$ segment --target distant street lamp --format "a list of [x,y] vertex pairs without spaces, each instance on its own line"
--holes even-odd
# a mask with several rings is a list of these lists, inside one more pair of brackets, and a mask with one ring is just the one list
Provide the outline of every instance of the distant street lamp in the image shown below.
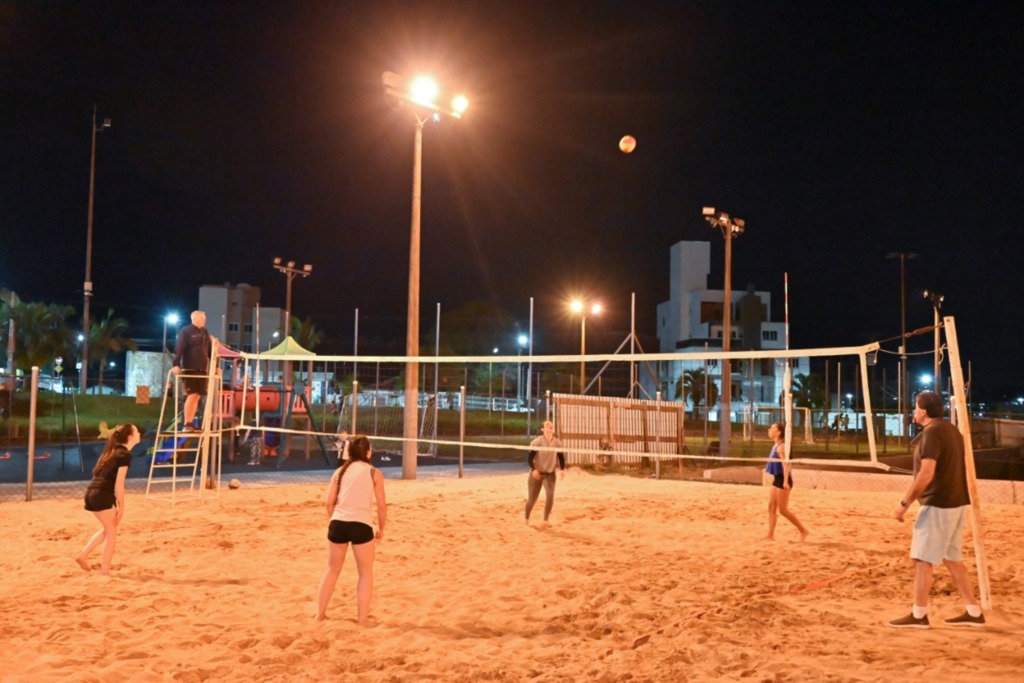
[[901,332],[899,352],[901,357],[900,378],[901,389],[898,398],[898,408],[903,440],[908,436],[906,411],[910,404],[909,375],[907,365],[906,340],[907,342],[906,323],[905,274],[905,261],[916,258],[919,254],[902,252],[893,252],[886,254],[886,259],[900,259],[900,273],[901,293],[900,297],[901,317]]
[[602,311],[602,305],[599,303],[594,303],[589,306],[589,312],[587,307],[582,301],[577,299],[570,302],[570,309],[573,313],[581,316],[581,348],[580,371],[580,392],[581,396],[585,391],[586,386],[585,377],[585,359],[586,351],[585,338],[586,320],[588,315],[599,315]]
[[82,345],[82,370],[80,374],[80,390],[83,394],[87,392],[88,353],[90,326],[90,303],[92,295],[91,265],[92,249],[95,170],[96,133],[112,126],[110,118],[105,118],[99,127],[96,122],[96,104],[94,107],[91,129],[91,142],[90,175],[88,206],[87,229],[86,270],[83,291],[84,295],[83,312],[83,327],[84,335]]
[[176,326],[179,321],[179,317],[176,313],[172,312],[164,315],[163,326],[163,339],[161,351],[162,384],[161,385],[166,392],[166,379],[168,370],[166,364],[168,352],[167,343],[167,338],[168,324]]
[[435,82],[425,77],[419,77],[410,81],[390,71],[381,74],[385,95],[392,107],[408,106],[413,113],[416,124],[414,139],[414,157],[410,237],[410,248],[405,381],[405,398],[403,426],[403,456],[402,470],[404,479],[415,479],[417,463],[418,363],[415,359],[419,354],[420,242],[421,190],[422,184],[422,151],[423,127],[429,119],[439,120],[441,114],[459,119],[469,104],[466,97],[458,96],[452,100],[450,107],[442,107],[436,103],[438,88]]
[[[488,415],[491,416],[493,405],[493,361],[490,361],[488,371],[488,384],[489,388],[488,401]],[[492,353],[496,355],[499,353],[499,348],[494,346]]]
[[940,312],[941,306],[944,300],[944,296],[932,290],[924,290],[924,297],[932,302],[934,313],[934,392],[941,396],[941,377],[940,354]]
[[529,339],[527,335],[523,334],[519,334],[516,339],[517,343],[517,355],[518,359],[517,366],[517,404],[520,409],[524,404],[523,396],[522,371],[522,365],[521,358],[522,350],[527,346]]
[[[285,274],[287,279],[286,294],[285,333],[286,338],[291,333],[291,304],[292,282],[296,276],[300,275],[305,278],[311,274],[313,266],[309,264],[304,264],[301,270],[295,268],[297,262],[293,261],[288,261],[285,265],[280,257],[275,257],[273,263],[273,267],[277,270]],[[289,386],[292,380],[291,373],[291,361],[285,361],[284,366],[286,380]]]
[[[727,353],[731,351],[731,278],[732,240],[745,232],[745,220],[731,217],[727,213],[719,212],[713,207],[703,207],[703,217],[715,228],[720,229],[725,240],[725,272],[723,292],[723,352]],[[720,418],[720,435],[719,452],[722,457],[728,457],[731,435],[731,361],[727,358],[722,359],[722,389],[721,393],[722,411]]]

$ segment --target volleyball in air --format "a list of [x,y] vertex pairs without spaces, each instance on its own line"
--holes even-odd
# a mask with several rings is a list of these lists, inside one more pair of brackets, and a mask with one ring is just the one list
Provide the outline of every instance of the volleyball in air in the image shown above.
[[628,154],[634,151],[637,143],[635,138],[631,135],[626,135],[619,141],[619,147],[622,152]]

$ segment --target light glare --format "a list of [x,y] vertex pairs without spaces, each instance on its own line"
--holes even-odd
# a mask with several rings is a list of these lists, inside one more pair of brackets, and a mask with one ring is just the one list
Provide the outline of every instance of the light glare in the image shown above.
[[437,84],[431,79],[424,76],[419,76],[413,81],[410,88],[410,93],[414,101],[423,104],[432,104],[437,94],[438,88]]

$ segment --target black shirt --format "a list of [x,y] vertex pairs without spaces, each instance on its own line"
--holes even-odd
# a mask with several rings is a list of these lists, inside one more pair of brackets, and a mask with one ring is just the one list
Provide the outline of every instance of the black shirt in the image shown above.
[[201,373],[207,373],[212,349],[212,339],[206,327],[199,328],[189,323],[179,331],[175,349],[173,365],[185,370],[194,371]]
[[106,462],[98,474],[95,474],[88,488],[106,491],[114,494],[118,469],[123,466],[128,467],[131,462],[131,457],[130,453],[124,446],[118,445],[115,449],[113,456]]

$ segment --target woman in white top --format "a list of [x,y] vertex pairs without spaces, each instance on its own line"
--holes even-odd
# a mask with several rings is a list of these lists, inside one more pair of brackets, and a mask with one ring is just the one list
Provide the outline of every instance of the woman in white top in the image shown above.
[[[387,511],[382,473],[371,465],[372,448],[366,435],[358,435],[349,439],[348,450],[349,460],[333,473],[326,497],[326,508],[329,519],[327,568],[320,584],[316,620],[323,620],[337,581],[343,566],[347,547],[351,544],[357,567],[357,616],[359,624],[367,624],[373,586],[373,564],[375,556],[375,544],[382,540]],[[373,528],[373,503],[375,499],[377,510],[377,532]]]

